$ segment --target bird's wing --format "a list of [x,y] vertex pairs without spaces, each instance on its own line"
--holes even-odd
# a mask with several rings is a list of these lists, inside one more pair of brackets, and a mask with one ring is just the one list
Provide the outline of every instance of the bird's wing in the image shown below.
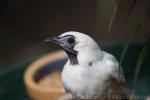
[[123,82],[124,84],[125,80],[124,75],[122,67],[120,67],[120,73],[119,70],[119,64],[115,57],[112,55],[108,53],[104,52],[104,61],[106,65],[108,68],[109,70],[110,68],[110,73],[109,73],[111,77],[119,82]]
[[112,72],[111,70],[110,76],[111,80],[116,84],[116,87],[121,87],[121,98],[123,98],[123,100],[126,98],[128,100],[137,100],[137,99],[133,92],[128,89],[125,85],[125,80],[124,73],[122,67],[120,67],[120,73],[119,70],[119,66],[118,61],[114,58],[116,57],[110,56],[110,58],[106,59],[109,61],[109,65],[108,63],[109,67],[112,67]]
[[111,74],[110,72],[110,77],[117,82],[123,84],[125,83],[125,79],[123,70],[124,69],[120,68],[120,72],[119,73],[119,68],[115,69],[114,70]]

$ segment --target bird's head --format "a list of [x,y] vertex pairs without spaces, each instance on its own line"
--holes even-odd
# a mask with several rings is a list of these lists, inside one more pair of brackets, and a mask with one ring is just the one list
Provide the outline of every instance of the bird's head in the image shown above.
[[62,33],[62,34],[56,37],[48,38],[45,40],[43,41],[46,42],[52,42],[57,44],[62,48],[63,48],[72,62],[72,64],[76,64],[78,63],[77,61],[77,57],[78,53],[89,51],[96,50],[94,49],[99,49],[99,48],[95,41],[89,36],[85,34],[78,32],[73,31],[69,31],[69,32]]

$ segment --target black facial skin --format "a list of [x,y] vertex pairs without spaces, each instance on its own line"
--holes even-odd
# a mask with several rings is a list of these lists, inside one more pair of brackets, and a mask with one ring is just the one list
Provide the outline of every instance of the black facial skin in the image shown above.
[[51,42],[59,44],[60,47],[64,49],[68,56],[70,60],[70,64],[74,65],[78,64],[77,56],[78,52],[73,49],[76,44],[75,37],[72,35],[65,35],[67,36],[59,37],[49,38],[44,41],[45,42]]

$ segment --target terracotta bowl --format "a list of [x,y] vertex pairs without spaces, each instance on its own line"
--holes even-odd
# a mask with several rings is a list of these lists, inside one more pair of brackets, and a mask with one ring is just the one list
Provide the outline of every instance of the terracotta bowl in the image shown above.
[[67,60],[67,59],[64,52],[62,51],[58,51],[44,56],[34,62],[29,66],[24,75],[24,80],[27,90],[28,93],[32,100],[56,100],[61,96],[65,95],[66,94],[62,85],[60,77],[60,73],[63,67]]

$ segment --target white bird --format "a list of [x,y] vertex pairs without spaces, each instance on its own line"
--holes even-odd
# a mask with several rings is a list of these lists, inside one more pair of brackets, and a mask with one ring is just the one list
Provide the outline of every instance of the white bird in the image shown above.
[[118,62],[114,56],[100,49],[97,43],[89,36],[85,34],[78,32],[70,31],[62,34],[57,37],[53,38],[49,38],[44,41],[49,42],[54,42],[59,44],[65,51],[69,58],[64,67],[62,72],[61,77],[65,90],[72,95],[72,96],[75,100],[82,99],[93,99],[108,100],[106,99],[113,100],[117,100],[121,98],[121,96],[125,96],[127,94],[123,92],[128,90],[125,89],[124,82],[125,82],[124,75],[122,71],[121,70],[120,77],[119,76],[119,66]]

